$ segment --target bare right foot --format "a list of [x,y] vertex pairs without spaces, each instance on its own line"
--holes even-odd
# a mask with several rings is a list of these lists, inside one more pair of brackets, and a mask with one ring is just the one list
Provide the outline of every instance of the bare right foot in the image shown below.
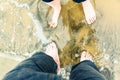
[[93,61],[92,57],[90,53],[86,51],[84,51],[81,53],[81,57],[80,62],[84,61],[85,60],[89,60],[93,62]]
[[52,42],[46,46],[46,50],[45,53],[53,58],[56,63],[57,63],[58,67],[57,72],[58,70],[58,74],[60,74],[60,62],[58,53],[58,49],[55,43],[56,42]]
[[91,0],[87,0],[83,2],[82,3],[83,9],[87,23],[90,24],[92,24],[96,19],[96,15],[93,7],[90,1]]
[[49,23],[50,27],[56,28],[55,27],[57,26],[58,22],[57,23],[58,19],[61,9],[60,0],[54,0],[51,2],[45,4],[47,4],[53,8],[54,10],[54,11],[51,22]]

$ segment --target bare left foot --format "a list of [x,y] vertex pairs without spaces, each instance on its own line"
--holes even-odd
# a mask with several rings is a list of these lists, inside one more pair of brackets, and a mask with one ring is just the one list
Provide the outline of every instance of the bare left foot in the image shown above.
[[93,7],[90,1],[91,0],[87,0],[83,2],[82,3],[82,4],[85,16],[86,20],[88,24],[92,24],[96,19],[96,15]]
[[81,56],[80,62],[84,61],[85,60],[89,60],[93,62],[93,59],[90,53],[86,51],[82,51]]
[[54,27],[56,27],[58,23],[58,19],[61,9],[60,0],[54,0],[48,3],[45,4],[47,4],[53,8],[54,10],[54,11],[51,22],[49,23],[50,27],[56,28]]
[[60,63],[58,53],[58,49],[55,43],[53,42],[52,42],[46,46],[46,50],[45,53],[53,58],[56,63],[57,63],[58,67],[58,74],[60,74]]

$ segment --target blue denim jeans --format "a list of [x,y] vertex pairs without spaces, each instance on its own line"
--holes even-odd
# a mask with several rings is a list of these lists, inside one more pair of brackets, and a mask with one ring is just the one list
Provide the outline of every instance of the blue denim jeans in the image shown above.
[[98,69],[94,63],[88,60],[84,60],[86,61],[83,61],[79,63],[72,67],[70,78],[70,80],[79,80],[77,79],[82,80],[105,80],[105,77],[100,73]]
[[[87,0],[73,0],[74,2],[79,3]],[[54,0],[41,0],[45,2],[50,2]]]
[[[3,79],[4,80],[62,80],[61,76],[58,76],[57,73],[57,65],[53,59],[53,58],[49,56],[42,52],[39,52],[35,53],[31,58],[27,58],[29,59],[23,61],[19,64],[14,69],[7,73]],[[104,78],[99,72],[97,68],[93,62],[87,60],[82,62],[81,62],[72,67],[70,78],[70,80],[105,80]]]

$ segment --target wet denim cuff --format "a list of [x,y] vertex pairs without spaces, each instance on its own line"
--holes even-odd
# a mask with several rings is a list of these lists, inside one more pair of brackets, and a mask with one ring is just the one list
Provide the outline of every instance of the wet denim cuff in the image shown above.
[[77,3],[78,3],[86,1],[87,0],[72,0]]
[[41,1],[48,2],[54,1],[52,0],[43,0]]

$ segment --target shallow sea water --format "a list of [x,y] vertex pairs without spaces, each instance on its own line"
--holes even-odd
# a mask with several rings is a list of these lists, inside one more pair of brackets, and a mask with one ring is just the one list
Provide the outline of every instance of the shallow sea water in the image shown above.
[[[69,72],[68,68],[73,65],[79,62],[80,58],[80,51],[85,49],[89,51],[93,56],[95,62],[99,68],[102,73],[105,74],[107,73],[108,80],[119,80],[118,76],[120,72],[119,65],[120,67],[119,58],[120,52],[119,47],[120,49],[119,42],[120,44],[119,33],[119,26],[120,22],[119,17],[120,11],[118,10],[120,6],[119,5],[120,1],[118,0],[105,0],[104,2],[100,0],[93,1],[93,4],[95,7],[97,18],[96,22],[92,25],[88,25],[85,21],[83,12],[81,4],[76,4],[72,1],[68,0],[61,0],[62,8],[59,18],[57,28],[53,29],[52,29],[47,25],[50,21],[53,11],[50,7],[43,2],[38,0],[29,0],[31,1],[25,0],[3,0],[5,1],[0,0],[0,53],[1,57],[5,57],[12,59],[16,61],[21,61],[31,56],[34,52],[42,50],[42,47],[46,44],[53,40],[56,42],[59,49],[59,54],[61,63],[62,73],[66,73],[68,75],[64,75],[64,78],[70,74],[66,72]],[[1,64],[6,62],[7,61],[1,60]],[[66,70],[65,72],[63,71]]]

